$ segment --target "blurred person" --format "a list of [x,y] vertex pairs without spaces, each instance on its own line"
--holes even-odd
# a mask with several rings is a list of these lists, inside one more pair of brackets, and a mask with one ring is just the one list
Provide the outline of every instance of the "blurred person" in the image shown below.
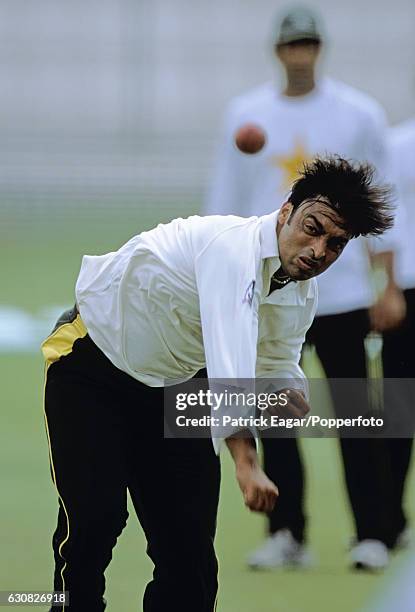
[[[282,18],[276,33],[274,51],[285,72],[286,84],[281,92],[273,82],[265,83],[232,100],[226,112],[215,170],[204,213],[262,215],[275,207],[275,201],[281,199],[304,161],[316,154],[324,152],[337,153],[345,157],[373,162],[381,176],[387,169],[385,145],[386,120],[384,110],[369,96],[339,81],[317,77],[316,68],[323,44],[323,28],[320,18],[309,8],[299,7],[288,10]],[[402,295],[393,278],[393,253],[396,237],[391,235],[382,242],[358,240],[348,246],[343,256],[330,271],[319,280],[319,302],[317,317],[307,339],[314,344],[328,378],[364,378],[366,374],[364,340],[371,328],[380,331],[393,327],[401,320],[405,307]],[[340,443],[347,488],[356,528],[356,542],[350,553],[350,560],[356,567],[374,569],[387,566],[389,549],[395,538],[391,533],[389,505],[390,485],[382,440],[342,439]],[[271,440],[263,438],[264,470],[279,486],[280,498],[268,520],[269,535],[261,546],[248,557],[248,564],[259,569],[284,565],[308,566],[311,559],[306,543],[306,519],[303,506],[305,482],[301,457],[296,439]],[[256,155],[242,155],[234,145],[234,134],[243,124],[257,124],[267,135],[266,146]],[[371,262],[385,268],[388,275],[386,290],[374,306],[370,275]]]
[[[46,362],[45,415],[52,474],[59,498],[58,524],[53,539],[55,562],[54,591],[69,591],[71,612],[104,611],[105,570],[112,559],[112,551],[127,519],[127,488],[148,542],[147,551],[155,566],[153,576],[144,593],[144,612],[211,612],[215,607],[217,588],[217,564],[214,546],[220,479],[219,452],[224,441],[235,462],[236,478],[249,509],[269,513],[279,492],[259,466],[255,446],[256,428],[249,428],[241,438],[239,426],[230,429],[226,436],[209,439],[164,439],[163,388],[190,380],[206,364],[209,379],[253,380],[257,376],[290,380],[288,413],[300,417],[309,411],[305,378],[299,365],[302,343],[316,311],[316,277],[336,261],[351,238],[363,234],[381,235],[393,222],[387,189],[372,183],[373,170],[365,165],[351,165],[341,158],[317,159],[306,168],[279,210],[260,217],[215,216],[180,218],[134,237],[117,251],[100,256],[84,256],[76,285],[76,306],[62,316],[42,347]],[[52,610],[64,610],[69,606],[55,605]]]
[[[415,228],[415,183],[414,179],[415,157],[415,119],[410,119],[390,129],[388,140],[392,169],[392,175],[396,183],[398,199],[401,209],[402,220],[399,225],[400,245],[396,260],[396,278],[399,285],[403,290],[406,303],[406,317],[398,327],[384,333],[383,344],[383,361],[384,377],[392,379],[415,379],[415,371],[413,349],[415,342],[415,272],[413,264],[415,260],[415,245],[413,239]],[[404,439],[392,439],[387,441],[391,448],[392,465],[395,489],[394,496],[397,502],[394,509],[395,513],[393,521],[396,526],[396,547],[407,547],[412,539],[408,519],[403,507],[403,500],[405,485],[411,459],[413,439],[409,437]],[[413,399],[411,385],[402,381],[399,385],[399,400],[412,407]]]

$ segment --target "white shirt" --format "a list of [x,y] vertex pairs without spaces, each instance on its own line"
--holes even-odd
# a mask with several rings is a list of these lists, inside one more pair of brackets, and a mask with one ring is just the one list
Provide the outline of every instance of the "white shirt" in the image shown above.
[[415,243],[414,239],[415,223],[415,120],[411,119],[391,129],[389,140],[393,175],[396,182],[397,191],[402,217],[399,227],[400,231],[401,247],[397,254],[396,271],[397,282],[404,289],[415,288]]
[[[280,266],[276,233],[277,211],[262,217],[243,218],[234,216],[222,216],[180,218],[134,237],[117,251],[100,256],[84,256],[76,287],[76,297],[81,316],[91,338],[115,366],[149,386],[168,386],[189,380],[206,364],[209,379],[252,379],[259,377],[278,379],[292,378],[294,386],[307,392],[305,377],[299,365],[300,355],[306,332],[313,320],[316,308],[317,294],[315,279],[292,283],[268,296],[271,276]],[[221,441],[214,441],[217,451]]]
[[[309,95],[298,97],[288,97],[280,94],[272,83],[267,83],[232,100],[226,113],[216,166],[205,210],[206,214],[221,214],[262,215],[280,206],[287,198],[291,186],[303,161],[318,154],[336,153],[346,158],[374,163],[382,177],[386,173],[385,142],[385,115],[382,109],[372,98],[340,82],[324,78]],[[328,271],[318,278],[319,292],[318,314],[331,314],[369,307],[373,300],[369,279],[369,265],[366,240],[361,238],[350,242],[342,255]],[[234,146],[234,135],[238,127],[248,122],[260,125],[267,133],[267,144],[257,155],[243,155]],[[376,252],[393,248],[395,237],[390,244],[386,238],[371,241],[371,249]]]

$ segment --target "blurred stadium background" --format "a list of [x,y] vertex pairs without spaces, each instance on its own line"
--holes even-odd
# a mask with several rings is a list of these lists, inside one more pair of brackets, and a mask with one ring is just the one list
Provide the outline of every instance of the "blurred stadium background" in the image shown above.
[[[199,212],[208,180],[216,138],[224,105],[230,97],[276,74],[269,42],[276,11],[288,4],[267,0],[212,0],[208,2],[181,0],[73,0],[69,3],[58,0],[3,0],[0,7],[0,237],[1,280],[0,321],[1,402],[3,417],[0,442],[2,497],[0,523],[0,589],[50,589],[53,560],[49,540],[55,523],[56,501],[48,471],[47,450],[42,419],[42,362],[37,346],[61,309],[73,303],[73,290],[82,254],[114,250],[130,236],[163,220]],[[318,566],[306,573],[284,571],[265,574],[249,573],[244,566],[244,555],[256,544],[262,529],[262,519],[249,515],[244,509],[226,456],[218,538],[221,587],[218,612],[321,612],[325,611],[352,612],[373,607],[404,566],[406,557],[397,558],[384,577],[351,574],[346,567],[346,549],[352,529],[334,440],[309,440],[303,445],[311,475],[309,489],[310,540],[318,556]],[[323,66],[328,73],[373,94],[384,105],[392,124],[411,116],[415,106],[415,5],[412,0],[351,0],[343,4],[322,0],[310,3],[321,10],[329,37]],[[109,609],[119,612],[140,609],[140,596],[152,569],[144,554],[144,542],[133,515],[107,572]],[[411,485],[407,501],[415,517],[415,496]]]

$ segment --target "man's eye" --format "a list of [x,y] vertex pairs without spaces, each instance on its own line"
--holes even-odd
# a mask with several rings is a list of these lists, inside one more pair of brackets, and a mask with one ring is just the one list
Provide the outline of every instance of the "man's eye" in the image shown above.
[[345,245],[344,243],[335,243],[331,245],[331,248],[334,252],[339,253],[342,251]]
[[316,234],[317,230],[314,226],[309,224],[305,224],[305,229],[310,233]]

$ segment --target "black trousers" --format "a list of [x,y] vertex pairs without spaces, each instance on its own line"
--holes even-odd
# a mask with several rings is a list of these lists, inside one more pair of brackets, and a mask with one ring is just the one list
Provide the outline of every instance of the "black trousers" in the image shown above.
[[[402,504],[405,480],[408,470],[412,444],[412,439],[364,439],[342,438],[340,444],[346,485],[354,519],[357,539],[379,539],[392,548],[397,537],[407,523]],[[342,314],[317,317],[309,331],[307,342],[314,344],[328,378],[360,378],[366,376],[364,339],[369,329],[367,311],[359,310]],[[306,520],[304,509],[304,477],[302,460],[296,439],[274,440],[263,438],[265,472],[276,482],[280,491],[279,500],[269,518],[269,529],[271,533],[283,528],[289,528],[298,541],[304,541]],[[408,375],[410,367],[405,370],[395,367],[395,375],[391,373],[390,364],[397,365],[397,355],[404,357],[401,361],[410,364],[410,353],[415,342],[415,298],[412,311],[408,310],[412,337],[403,329],[385,337],[384,350],[385,364],[384,373],[385,377]],[[340,402],[341,398],[336,398],[336,388],[332,387],[333,403]],[[406,345],[408,351],[403,354],[401,343]]]
[[[146,386],[115,368],[87,335],[74,341],[72,350],[48,367],[45,391],[45,412],[50,448],[52,474],[59,494],[59,510],[57,527],[53,537],[55,563],[54,590],[69,590],[71,612],[100,611],[104,609],[105,571],[112,557],[112,550],[127,520],[127,488],[148,543],[147,553],[154,563],[153,579],[146,587],[143,606],[144,612],[214,612],[217,591],[217,562],[214,550],[214,541],[220,481],[220,464],[209,439],[199,440],[163,439],[163,389]],[[67,334],[71,324],[67,322],[55,332],[54,343],[61,331]],[[64,610],[58,606],[52,610]]]

